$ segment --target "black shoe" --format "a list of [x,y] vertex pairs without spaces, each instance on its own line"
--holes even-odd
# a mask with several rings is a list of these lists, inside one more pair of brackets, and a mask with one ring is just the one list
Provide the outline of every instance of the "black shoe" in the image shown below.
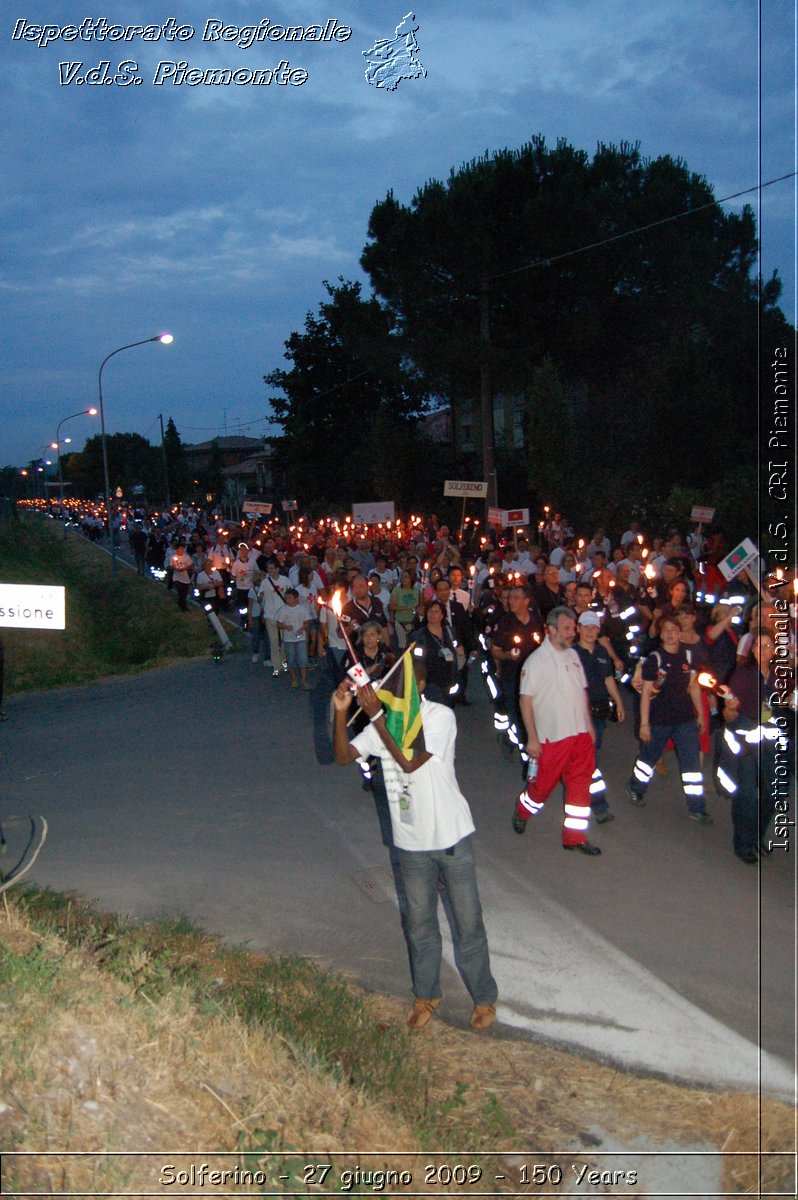
[[759,860],[758,856],[752,848],[746,851],[736,852],[736,856],[742,861],[747,864],[756,864]]
[[527,819],[522,818],[516,814],[512,817],[512,826],[515,832],[520,835],[524,834],[527,824]]
[[573,845],[563,845],[563,849],[571,851],[576,850],[588,856],[596,856],[602,853],[601,849],[586,840],[581,843]]
[[597,824],[601,824],[609,822],[615,819],[614,814],[608,810],[602,810],[594,814],[594,817]]
[[639,808],[645,807],[646,802],[643,796],[637,793],[627,784],[625,791],[626,796],[630,803]]

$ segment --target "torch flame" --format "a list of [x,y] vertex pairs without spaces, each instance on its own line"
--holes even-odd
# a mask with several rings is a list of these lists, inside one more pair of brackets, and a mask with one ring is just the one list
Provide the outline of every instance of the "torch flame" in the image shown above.
[[340,618],[342,613],[342,604],[341,593],[340,591],[336,591],[333,596],[329,606],[333,611],[338,619]]
[[697,675],[697,680],[700,686],[714,689],[717,685],[717,681],[709,672],[702,672]]

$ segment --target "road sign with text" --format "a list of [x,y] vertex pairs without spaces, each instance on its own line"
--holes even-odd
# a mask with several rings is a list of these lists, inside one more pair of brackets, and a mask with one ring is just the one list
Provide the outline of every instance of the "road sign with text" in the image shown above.
[[0,626],[12,628],[65,630],[65,588],[61,586],[47,585],[0,584]]
[[446,480],[443,493],[445,497],[458,496],[465,499],[470,498],[476,498],[483,499],[487,497],[488,487],[487,482],[474,481]]

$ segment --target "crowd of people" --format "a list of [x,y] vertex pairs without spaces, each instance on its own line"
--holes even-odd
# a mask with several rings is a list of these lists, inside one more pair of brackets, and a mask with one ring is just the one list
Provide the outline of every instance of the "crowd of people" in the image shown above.
[[[591,826],[615,819],[599,762],[608,723],[625,721],[637,743],[624,794],[633,809],[642,809],[656,772],[669,774],[674,750],[688,817],[701,827],[712,823],[704,795],[708,785],[731,800],[732,850],[747,865],[789,843],[790,739],[795,722],[795,581],[791,571],[756,560],[728,581],[722,572],[723,534],[683,538],[675,528],[651,537],[633,520],[614,545],[602,527],[581,538],[558,513],[533,529],[483,530],[469,519],[460,531],[416,517],[365,527],[334,519],[283,526],[267,520],[224,522],[201,510],[182,507],[158,514],[119,508],[114,523],[138,570],[166,581],[182,611],[199,602],[218,631],[220,617],[238,625],[248,638],[252,664],[266,666],[272,678],[313,693],[311,705],[326,728],[315,749],[321,761],[359,762],[366,787],[383,788],[405,893],[405,917],[416,999],[407,1024],[418,1030],[428,1023],[439,1002],[441,941],[437,913],[438,885],[446,890],[460,938],[458,965],[474,1002],[472,1028],[486,1029],[495,1019],[497,991],[490,967],[471,846],[473,820],[453,770],[458,707],[469,705],[475,677],[490,691],[501,752],[520,764],[524,784],[510,817],[519,836],[561,783],[563,791],[562,848],[592,858],[602,851],[587,838]],[[406,653],[422,695],[423,749],[408,756],[388,728],[379,684]],[[88,508],[68,515],[91,538],[103,537],[103,520]],[[362,671],[356,685],[349,676],[356,662]]]
[[[156,520],[141,512],[126,513],[123,523],[138,570],[161,573],[185,610],[192,595],[217,616],[225,612],[249,635],[252,661],[310,692],[314,668],[323,661],[333,685],[342,679],[354,653],[377,682],[411,643],[417,664],[423,666],[427,699],[447,707],[468,706],[469,676],[482,676],[495,700],[495,722],[504,754],[518,757],[525,779],[532,763],[538,778],[528,781],[512,822],[520,834],[560,779],[565,785],[563,845],[590,855],[600,852],[587,838],[588,823],[614,820],[599,762],[603,736],[609,721],[629,721],[639,746],[625,792],[631,805],[641,808],[655,772],[669,773],[674,749],[688,816],[699,824],[711,823],[704,796],[707,785],[732,797],[734,852],[750,864],[769,849],[767,832],[778,793],[773,772],[779,742],[773,717],[795,693],[782,678],[794,666],[794,584],[791,576],[759,562],[728,582],[717,567],[723,555],[723,534],[683,538],[675,528],[649,538],[634,519],[614,545],[603,528],[580,538],[559,513],[541,523],[533,538],[524,530],[482,531],[475,520],[456,532],[432,518],[357,528],[349,521],[300,522],[286,529],[269,522],[224,524],[195,509],[180,509]],[[558,760],[551,756],[568,728],[567,738],[590,739],[591,749],[574,778],[574,741],[561,746]],[[758,750],[730,755],[731,735],[753,730],[757,739],[738,743]],[[753,694],[767,704],[757,711]]]

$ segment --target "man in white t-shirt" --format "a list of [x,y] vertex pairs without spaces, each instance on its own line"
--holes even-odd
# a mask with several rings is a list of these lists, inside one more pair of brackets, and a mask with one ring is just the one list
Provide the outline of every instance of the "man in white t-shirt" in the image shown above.
[[[458,785],[454,769],[454,751],[457,727],[451,708],[422,699],[421,705],[425,750],[408,761],[387,729],[381,703],[370,686],[357,690],[358,700],[371,722],[349,743],[345,725],[352,698],[349,681],[345,679],[334,694],[334,749],[336,762],[343,765],[374,754],[380,757],[388,800],[394,845],[397,849],[408,907],[408,937],[416,1002],[408,1017],[408,1028],[419,1030],[428,1024],[441,999],[440,973],[442,958],[442,942],[438,919],[438,879],[443,881],[457,928],[457,966],[474,1003],[470,1026],[475,1030],[487,1029],[495,1019],[498,990],[490,968],[489,954],[478,891],[472,842],[474,825],[469,806]],[[418,687],[423,688],[423,676],[417,668]]]
[[642,572],[645,565],[642,556],[642,548],[639,542],[635,539],[627,543],[626,547],[626,557],[620,560],[616,567],[629,566],[629,581],[632,587],[640,588],[643,577]]
[[602,850],[588,842],[586,833],[591,813],[590,788],[595,768],[594,729],[590,712],[586,677],[578,655],[573,648],[576,632],[576,623],[573,611],[562,605],[551,609],[546,618],[546,639],[538,651],[527,658],[522,669],[519,690],[519,704],[527,738],[526,751],[538,770],[518,799],[513,819],[515,833],[524,834],[529,817],[540,811],[557,783],[562,780],[565,786],[564,815],[562,838],[563,848],[592,856],[600,854]]
[[604,528],[600,527],[594,534],[591,540],[586,547],[585,552],[587,559],[592,561],[595,553],[599,552],[603,553],[605,562],[609,559],[611,551],[610,541],[606,536]]
[[178,607],[183,611],[188,611],[187,601],[189,593],[193,566],[193,561],[186,551],[185,544],[179,540],[170,559],[170,566],[172,570],[172,577],[177,599]]
[[622,535],[620,543],[621,547],[625,549],[627,545],[634,541],[638,541],[638,537],[640,528],[638,521],[632,520],[630,523],[629,529]]
[[230,573],[235,589],[235,603],[239,616],[239,622],[242,628],[246,627],[247,617],[249,592],[252,586],[256,567],[255,561],[250,559],[249,547],[243,541],[239,544],[237,556],[230,567]]
[[268,634],[271,653],[271,663],[274,677],[282,671],[287,671],[287,665],[277,621],[279,612],[285,601],[285,594],[291,585],[288,578],[281,574],[279,562],[275,557],[268,561],[265,577],[260,585],[257,595]]

